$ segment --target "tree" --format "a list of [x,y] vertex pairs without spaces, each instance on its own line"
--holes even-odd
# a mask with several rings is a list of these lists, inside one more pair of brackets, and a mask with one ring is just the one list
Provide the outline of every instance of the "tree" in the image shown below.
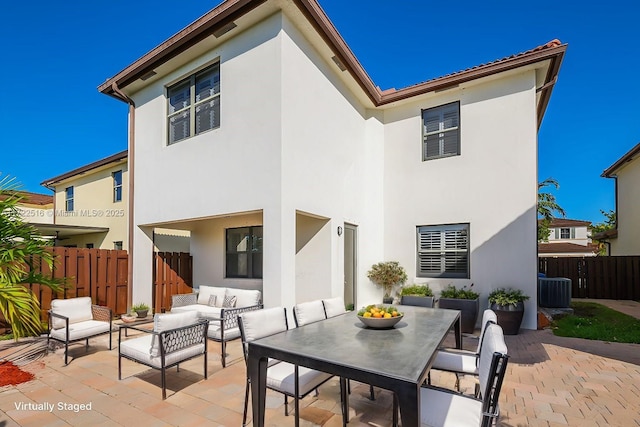
[[541,192],[540,190],[551,185],[557,189],[559,188],[559,183],[551,177],[546,179],[538,184],[538,202],[537,206],[538,220],[538,241],[547,241],[550,233],[549,226],[554,218],[554,213],[558,213],[562,217],[566,216],[563,208],[559,206],[554,195],[547,192]]
[[615,211],[611,210],[608,211],[600,210],[601,214],[605,217],[605,221],[596,224],[591,226],[591,232],[590,237],[594,243],[598,245],[598,255],[605,255],[606,253],[605,240],[599,240],[592,238],[595,236],[605,231],[615,229],[616,225],[616,215]]
[[46,264],[51,270],[54,260],[52,252],[48,250],[50,243],[42,237],[36,228],[23,220],[17,205],[22,198],[18,190],[19,186],[14,178],[0,177],[0,311],[11,327],[16,340],[21,337],[39,335],[42,331],[42,326],[40,320],[40,304],[37,297],[25,284],[41,284],[49,287],[55,292],[62,290],[63,284],[62,280],[49,277],[41,273],[41,267]]

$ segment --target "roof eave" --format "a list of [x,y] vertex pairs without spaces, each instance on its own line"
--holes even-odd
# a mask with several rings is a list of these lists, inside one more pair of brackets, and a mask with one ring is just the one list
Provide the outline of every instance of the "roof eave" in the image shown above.
[[623,165],[629,161],[633,160],[634,156],[640,153],[640,143],[639,143],[625,154],[612,165],[604,171],[601,175],[601,177],[609,178],[613,178],[617,170]]
[[91,163],[75,169],[55,177],[43,181],[39,184],[47,188],[53,189],[52,186],[62,181],[72,177],[109,164],[118,162],[128,157],[128,149],[115,154]]

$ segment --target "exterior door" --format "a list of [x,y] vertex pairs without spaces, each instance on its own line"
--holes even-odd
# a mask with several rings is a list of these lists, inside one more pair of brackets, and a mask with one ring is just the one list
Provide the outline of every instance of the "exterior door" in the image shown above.
[[355,309],[356,307],[357,271],[357,226],[345,223],[344,226],[344,301],[348,307],[351,303]]

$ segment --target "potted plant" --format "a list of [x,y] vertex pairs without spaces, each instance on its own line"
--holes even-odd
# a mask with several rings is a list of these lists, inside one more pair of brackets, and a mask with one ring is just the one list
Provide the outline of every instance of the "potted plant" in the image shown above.
[[509,335],[514,335],[518,334],[524,313],[524,301],[528,300],[529,296],[525,295],[522,290],[510,288],[497,288],[490,293],[488,299],[491,308],[496,314],[498,323],[503,329],[504,334]]
[[390,304],[393,302],[393,298],[391,294],[393,290],[394,286],[401,285],[405,283],[407,279],[407,275],[403,267],[396,261],[387,261],[374,264],[368,272],[367,277],[377,285],[382,287],[384,292],[383,303]]
[[473,284],[468,287],[464,286],[460,288],[450,284],[445,289],[441,291],[440,298],[438,304],[439,308],[461,310],[461,331],[464,333],[473,333],[474,331],[479,309],[479,293],[472,290]]
[[414,285],[403,287],[400,292],[401,298],[401,304],[406,305],[420,306],[429,307],[433,307],[433,293],[428,284],[412,284]]
[[132,306],[131,310],[136,313],[138,318],[143,318],[147,316],[149,308],[149,306],[144,303],[139,303]]

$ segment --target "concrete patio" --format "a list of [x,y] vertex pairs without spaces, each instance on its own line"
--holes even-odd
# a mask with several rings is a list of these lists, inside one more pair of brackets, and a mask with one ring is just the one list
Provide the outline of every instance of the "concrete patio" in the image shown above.
[[[63,353],[59,350],[21,368],[35,374],[35,380],[16,386],[0,387],[0,426],[137,426],[241,426],[245,378],[245,368],[239,341],[233,341],[228,347],[229,355],[227,368],[221,369],[218,343],[209,342],[209,379],[203,380],[201,358],[186,363],[177,374],[174,368],[168,376],[168,399],[161,401],[160,373],[123,359],[123,381],[117,379],[117,348],[109,352],[105,336],[91,340],[88,353],[81,343],[70,347],[71,363],[64,367]],[[498,426],[640,426],[640,345],[612,343],[555,337],[550,330],[524,331],[519,335],[506,337],[511,358],[501,397],[501,412]],[[376,388],[376,401],[368,400],[368,385],[353,384],[350,402],[350,426],[391,426],[391,394]],[[320,388],[319,396],[310,395],[301,402],[301,426],[319,426],[341,426],[338,379],[334,379]],[[294,418],[284,416],[282,394],[269,392],[267,399],[267,426],[293,425]],[[453,374],[433,372],[432,379],[435,384],[453,387]],[[48,404],[54,405],[53,411],[18,408],[21,403]],[[462,380],[463,391],[473,391],[474,382],[471,378]],[[475,339],[465,336],[465,347],[472,348],[477,344]],[[90,408],[74,408],[72,404],[90,404]]]

